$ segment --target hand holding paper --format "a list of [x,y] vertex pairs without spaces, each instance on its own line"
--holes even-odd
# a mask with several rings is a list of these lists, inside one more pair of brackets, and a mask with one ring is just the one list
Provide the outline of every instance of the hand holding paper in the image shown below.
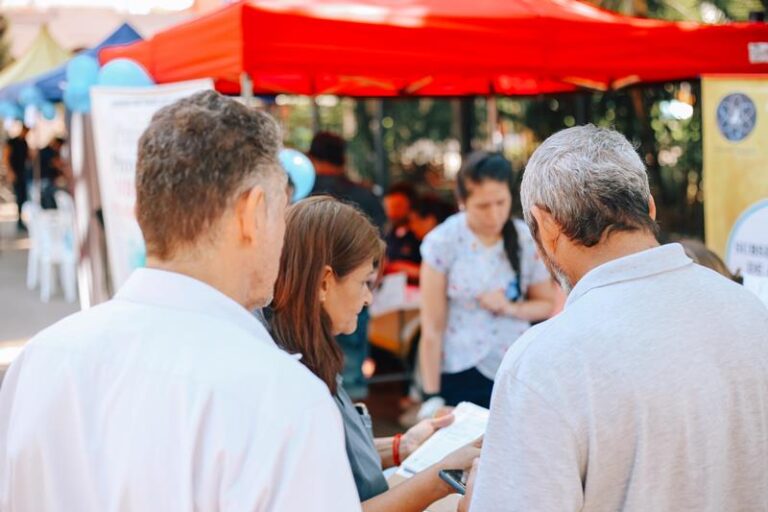
[[[463,464],[466,453],[460,454],[456,451],[466,448],[465,452],[473,451],[477,457],[479,450],[479,444],[474,444],[484,434],[488,419],[489,410],[467,402],[461,402],[453,412],[455,419],[452,424],[439,430],[433,435],[405,460],[398,472],[401,476],[410,477],[441,461],[456,464]],[[471,463],[471,458],[466,463],[467,468]],[[464,466],[457,466],[450,469],[457,469]],[[452,460],[455,454],[457,460]]]

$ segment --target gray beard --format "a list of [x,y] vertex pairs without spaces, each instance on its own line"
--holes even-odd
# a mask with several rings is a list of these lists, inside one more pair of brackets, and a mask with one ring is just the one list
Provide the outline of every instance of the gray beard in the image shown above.
[[551,276],[560,286],[566,294],[570,294],[571,290],[573,289],[573,285],[567,277],[561,266],[555,262],[543,248],[538,239],[536,239],[536,244],[543,261]]
[[574,287],[559,267],[554,268],[549,268],[550,272],[563,290],[568,296]]

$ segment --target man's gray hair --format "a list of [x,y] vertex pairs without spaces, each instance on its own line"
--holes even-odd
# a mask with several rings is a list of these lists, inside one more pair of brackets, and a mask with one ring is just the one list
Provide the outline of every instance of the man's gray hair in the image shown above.
[[532,207],[536,206],[551,213],[571,240],[587,247],[597,244],[605,232],[649,230],[655,234],[658,227],[649,214],[650,188],[645,167],[631,143],[621,134],[613,130],[587,125],[563,130],[550,137],[534,152],[525,169],[521,187],[521,201],[525,219],[535,236],[538,227],[531,213]]

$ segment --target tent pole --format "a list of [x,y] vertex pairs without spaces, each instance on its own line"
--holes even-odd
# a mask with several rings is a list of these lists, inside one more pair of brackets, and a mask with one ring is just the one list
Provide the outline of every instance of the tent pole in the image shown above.
[[498,131],[498,114],[496,97],[491,95],[486,98],[487,120],[487,146],[493,151],[503,151],[503,141],[495,141],[496,135]]
[[244,100],[247,105],[252,105],[253,101],[253,83],[250,77],[247,72],[242,72],[240,76],[241,96]]
[[461,151],[464,155],[469,154],[472,150],[472,141],[475,131],[474,127],[476,119],[474,109],[474,97],[468,97],[460,99],[459,118]]
[[310,106],[311,122],[312,132],[316,134],[320,131],[321,127],[321,123],[319,109],[316,96],[312,95],[314,96],[310,96]]

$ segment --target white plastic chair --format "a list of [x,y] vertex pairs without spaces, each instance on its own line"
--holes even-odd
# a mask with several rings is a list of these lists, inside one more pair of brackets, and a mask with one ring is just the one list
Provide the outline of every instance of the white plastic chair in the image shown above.
[[26,223],[30,245],[28,253],[27,269],[26,284],[28,289],[32,290],[37,286],[39,279],[39,269],[40,265],[39,258],[39,245],[38,234],[39,232],[38,225],[40,221],[39,216],[41,209],[39,205],[33,202],[27,201],[22,205],[22,216],[26,219]]
[[68,302],[74,302],[76,298],[76,276],[77,254],[75,243],[75,231],[74,227],[75,219],[73,199],[66,192],[60,191],[55,193],[55,198],[57,205],[57,210],[41,210],[38,215],[37,236],[39,250],[38,255],[40,270],[41,301],[48,302],[55,291],[55,283],[53,279],[54,266],[58,264],[60,271],[60,278],[65,297]]

